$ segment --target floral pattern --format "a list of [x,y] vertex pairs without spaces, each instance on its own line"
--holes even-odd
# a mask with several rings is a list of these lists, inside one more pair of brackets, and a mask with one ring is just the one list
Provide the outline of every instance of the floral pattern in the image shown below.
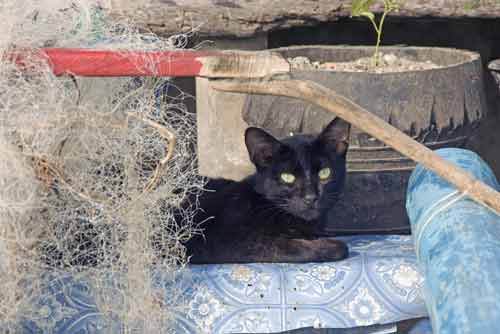
[[40,299],[38,303],[38,307],[35,307],[33,313],[29,318],[38,324],[37,325],[44,329],[48,329],[49,330],[55,328],[57,323],[76,314],[77,310],[67,307],[63,305],[57,300],[55,296],[50,295]]
[[412,266],[408,266],[400,265],[394,272],[393,281],[401,287],[405,288],[409,288],[415,286],[419,283],[423,281],[416,270]]
[[420,291],[422,288],[424,280],[415,263],[408,261],[403,261],[399,263],[395,263],[387,260],[376,261],[375,271],[385,283],[390,290],[402,298],[408,303],[412,303],[418,300],[418,302],[422,302]]
[[206,286],[201,286],[196,292],[194,296],[189,305],[188,317],[195,321],[199,328],[204,331],[211,332],[214,321],[224,313],[225,308],[222,302],[215,296],[214,296]]
[[382,318],[385,312],[380,302],[377,301],[366,287],[362,287],[357,290],[354,298],[350,301],[346,302],[346,308],[348,313],[351,318],[357,325],[362,326],[374,324],[379,322]]
[[311,275],[317,279],[321,281],[329,281],[335,278],[337,271],[337,269],[332,265],[317,265],[316,267],[315,265],[311,271]]
[[309,327],[311,327],[311,323],[313,328],[323,328],[324,326],[322,325],[325,321],[321,319],[322,318],[318,315],[317,315],[310,317],[306,317],[302,318],[299,322],[299,326],[302,328]]
[[[189,267],[190,282],[185,293],[188,303],[185,313],[180,314],[176,334],[205,333],[271,333],[305,327],[342,328],[376,324],[387,324],[406,319],[423,317],[427,315],[423,300],[420,295],[423,279],[417,268],[411,236],[357,236],[341,238],[349,244],[351,257],[343,261],[331,263],[216,265],[194,265]],[[48,294],[40,297],[35,322],[26,321],[23,333],[51,332],[58,333],[102,333],[109,323],[105,321],[108,317],[97,309],[94,293],[88,285],[68,278],[67,283],[51,288]]]
[[[235,265],[228,268],[228,272],[223,275],[226,281],[236,289],[244,293],[248,297],[252,297],[257,296],[262,298],[268,294],[272,280],[272,276],[261,268],[257,269],[247,265]],[[225,272],[223,268],[221,272]]]
[[257,311],[255,312],[251,312],[244,314],[237,318],[230,332],[233,333],[268,333],[273,331],[272,323],[271,319],[266,312],[261,312]]
[[289,284],[294,287],[294,293],[309,297],[314,296],[321,298],[330,291],[335,290],[337,286],[343,282],[347,274],[353,271],[353,268],[340,263],[336,265],[330,264],[306,264],[298,266],[290,264],[286,274],[289,278]]
[[240,265],[236,265],[233,269],[232,267],[231,273],[230,275],[233,280],[248,283],[246,282],[250,282],[255,278],[256,274],[255,271],[250,268],[251,267]]

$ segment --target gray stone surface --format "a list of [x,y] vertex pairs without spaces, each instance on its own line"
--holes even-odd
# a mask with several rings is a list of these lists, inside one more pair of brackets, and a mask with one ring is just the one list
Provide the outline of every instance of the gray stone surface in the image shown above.
[[[212,37],[228,36],[239,37],[247,37],[273,30],[308,25],[314,25],[318,23],[334,21],[341,17],[349,16],[351,1],[326,0],[173,0],[111,0],[112,8],[112,14],[130,18],[140,26],[150,29],[154,32],[163,35],[186,32],[196,29],[201,36]],[[500,1],[494,0],[412,0],[404,1],[399,12],[392,15],[404,17],[420,17],[424,16],[445,17],[500,17]],[[374,9],[380,11],[380,5]]]

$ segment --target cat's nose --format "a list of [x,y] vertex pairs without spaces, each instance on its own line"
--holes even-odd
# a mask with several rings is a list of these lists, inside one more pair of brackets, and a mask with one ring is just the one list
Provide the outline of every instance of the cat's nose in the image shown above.
[[307,205],[311,205],[315,203],[317,201],[317,197],[316,194],[311,193],[307,193],[304,197],[304,201]]

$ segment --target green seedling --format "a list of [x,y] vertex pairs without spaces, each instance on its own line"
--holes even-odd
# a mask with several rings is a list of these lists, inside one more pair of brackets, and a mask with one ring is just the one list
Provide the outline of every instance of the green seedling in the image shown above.
[[472,10],[479,9],[483,6],[495,6],[500,4],[500,0],[469,0],[463,5],[463,9],[466,11],[470,11]]
[[378,66],[380,62],[380,58],[379,49],[381,41],[384,21],[386,17],[390,12],[399,10],[399,4],[397,0],[383,0],[384,6],[383,13],[378,23],[377,22],[374,13],[370,11],[370,8],[376,0],[353,0],[352,4],[351,13],[351,17],[366,17],[369,19],[373,26],[377,36],[377,40],[375,48],[375,52],[373,56],[375,66]]

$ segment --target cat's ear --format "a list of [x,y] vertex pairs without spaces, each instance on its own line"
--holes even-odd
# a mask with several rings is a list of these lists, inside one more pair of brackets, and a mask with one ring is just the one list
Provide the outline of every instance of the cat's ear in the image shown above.
[[347,152],[349,139],[350,129],[350,123],[347,122],[338,117],[329,123],[321,133],[319,136],[319,141],[329,149],[335,150],[338,155],[345,156]]
[[253,127],[248,127],[245,132],[245,142],[249,155],[251,161],[258,167],[266,167],[270,165],[272,161],[273,155],[278,152],[282,145],[277,139],[263,130],[259,128]]

